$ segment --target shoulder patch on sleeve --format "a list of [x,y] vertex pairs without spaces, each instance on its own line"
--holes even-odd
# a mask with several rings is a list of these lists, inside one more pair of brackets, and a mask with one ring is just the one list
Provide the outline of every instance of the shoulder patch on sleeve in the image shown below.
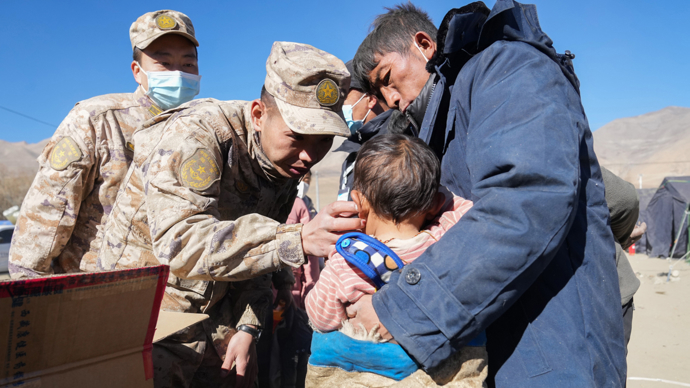
[[220,172],[218,166],[211,153],[206,149],[197,149],[194,154],[183,162],[180,171],[180,175],[182,182],[186,187],[198,190],[205,190],[220,177]]
[[69,136],[65,136],[59,141],[53,149],[50,155],[50,164],[52,168],[58,171],[61,171],[65,169],[73,162],[81,159],[82,153],[74,140]]

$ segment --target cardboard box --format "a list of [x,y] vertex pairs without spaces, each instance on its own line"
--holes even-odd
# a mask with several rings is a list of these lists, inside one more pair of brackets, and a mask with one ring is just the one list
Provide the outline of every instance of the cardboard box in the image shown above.
[[153,387],[153,367],[151,353],[154,334],[158,340],[208,317],[202,314],[163,313],[159,322],[159,310],[170,270],[166,265],[138,269],[98,273],[88,273],[0,283],[0,387],[97,387],[101,388],[130,387]]

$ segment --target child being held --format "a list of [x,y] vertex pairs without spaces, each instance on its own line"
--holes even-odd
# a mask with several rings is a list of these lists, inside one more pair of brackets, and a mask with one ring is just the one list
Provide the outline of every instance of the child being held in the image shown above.
[[[384,275],[377,279],[370,278],[351,260],[334,250],[329,256],[327,264],[314,288],[307,297],[305,306],[315,332],[307,377],[307,386],[332,387],[386,386],[401,387],[482,387],[487,374],[487,361],[484,338],[477,338],[434,370],[424,373],[399,345],[380,341],[375,329],[370,334],[356,329],[348,321],[346,308],[364,296],[375,293],[378,286],[389,279]],[[365,143],[359,152],[355,164],[352,198],[359,208],[359,217],[366,220],[365,234],[374,237],[393,251],[404,265],[413,261],[455,224],[472,207],[472,202],[456,196],[439,192],[441,169],[439,160],[428,146],[420,139],[399,135],[387,134]],[[363,248],[368,240],[371,246],[380,245],[366,236],[354,238],[340,239],[338,243],[345,247],[356,241]],[[389,270],[395,270],[399,267],[387,256],[384,266]],[[376,248],[367,248],[366,258]]]

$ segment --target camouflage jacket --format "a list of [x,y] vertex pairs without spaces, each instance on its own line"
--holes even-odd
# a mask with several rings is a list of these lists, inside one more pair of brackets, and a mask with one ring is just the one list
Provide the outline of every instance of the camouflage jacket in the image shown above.
[[205,311],[212,318],[204,322],[220,356],[224,356],[227,343],[239,324],[253,324],[261,326],[265,312],[269,310],[272,300],[270,273],[286,265],[296,267],[304,263],[301,241],[301,224],[285,225],[296,194],[297,180],[282,178],[263,153],[249,118],[249,103],[241,101],[222,102],[211,99],[191,101],[176,109],[167,111],[144,124],[134,135],[134,159],[103,232],[102,244],[98,257],[88,257],[81,262],[84,270],[110,270],[162,264],[170,265],[171,273],[162,306],[164,310],[196,313]]
[[121,182],[131,162],[133,153],[127,146],[135,129],[162,111],[149,100],[140,86],[134,93],[112,94],[96,97],[77,103],[60,125],[38,159],[39,170],[24,200],[11,246],[9,269],[13,278],[34,277],[66,272],[78,272],[83,253],[100,245],[93,241],[110,210]]

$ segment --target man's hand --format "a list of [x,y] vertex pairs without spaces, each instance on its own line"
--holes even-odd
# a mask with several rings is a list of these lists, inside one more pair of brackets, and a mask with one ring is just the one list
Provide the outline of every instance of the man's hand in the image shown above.
[[388,331],[379,320],[379,319],[373,307],[371,295],[365,295],[360,298],[360,300],[346,308],[346,312],[350,321],[355,327],[363,326],[367,332],[371,332],[374,327],[378,326],[378,334],[382,337],[380,338],[390,340],[393,338]]
[[622,248],[625,250],[638,241],[639,241],[648,228],[645,222],[640,223],[642,224],[636,224],[632,233],[623,244],[621,244]]
[[222,367],[221,375],[226,377],[234,366],[236,370],[236,388],[252,388],[258,371],[256,349],[252,335],[243,331],[238,331],[230,340],[224,361]]
[[341,234],[350,231],[360,230],[364,228],[365,224],[364,220],[357,218],[347,218],[358,213],[358,209],[354,202],[349,202],[339,201],[330,204],[313,219],[302,228],[302,242],[304,253],[307,255],[326,257],[330,254]]
[[275,304],[277,306],[281,304],[281,300],[283,303],[284,310],[287,310],[288,308],[293,302],[292,290],[290,289],[279,289],[281,290],[277,290],[277,292],[274,305]]

